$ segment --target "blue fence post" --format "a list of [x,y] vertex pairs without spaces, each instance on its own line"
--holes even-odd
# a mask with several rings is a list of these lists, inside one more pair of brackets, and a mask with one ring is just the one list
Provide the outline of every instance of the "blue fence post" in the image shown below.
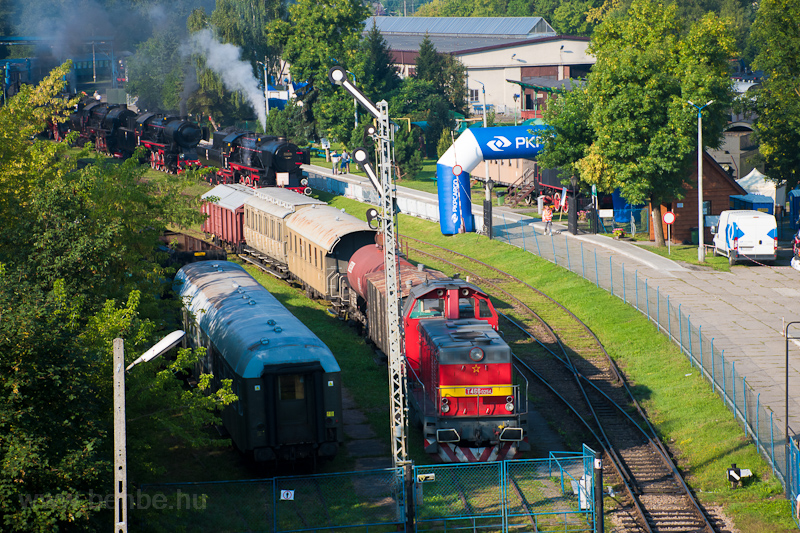
[[609,260],[610,281],[610,291],[612,296],[614,296],[613,275],[613,271],[612,258],[610,255]]
[[638,292],[638,269],[636,269],[635,272],[635,292],[636,302],[635,306],[638,311],[640,309],[639,305]]
[[625,276],[624,263],[622,263],[622,277],[623,297],[623,301],[627,303],[626,299],[625,280]]
[[757,394],[756,417],[756,423],[755,436],[757,445],[757,449],[761,447],[760,442],[760,428],[759,424],[760,408],[760,393]]
[[599,287],[599,271],[597,261],[597,251],[595,247],[594,254],[595,271],[596,275],[596,286]]
[[646,315],[649,321],[650,319],[651,321],[651,316],[649,312],[649,296],[648,283],[646,278],[645,280],[645,287],[646,307]]
[[745,436],[747,433],[747,425],[749,424],[749,420],[747,416],[747,406],[746,381],[746,377],[743,377],[742,382],[743,380],[743,400],[744,412],[745,432]]
[[703,344],[701,331],[702,329],[702,325],[698,326],[698,336],[700,348],[700,361],[701,377],[702,375],[702,371],[704,368],[703,353]]
[[679,304],[679,309],[678,307],[679,314],[678,318],[679,324],[679,345],[681,353],[683,353],[684,349],[683,350],[682,335],[682,323],[681,316],[682,318],[681,309],[682,304]]
[[667,298],[667,302],[668,322],[668,334],[670,339],[672,339],[671,330],[671,314],[670,299],[670,295],[668,295]]
[[691,327],[690,318],[691,315],[688,315],[687,318],[687,326],[689,341],[689,352],[690,358],[689,356],[691,366],[694,366],[693,359],[692,335]]
[[775,473],[775,468],[774,441],[774,413],[770,410],[770,425],[771,433],[770,431],[771,443],[771,461],[772,465],[773,473]]
[[711,376],[712,392],[715,388],[715,368],[714,345],[714,338],[712,338],[711,341],[711,351],[712,359]]
[[567,237],[565,233],[565,241],[566,251],[568,263],[568,270],[572,270],[571,268],[571,264],[569,252],[569,243]]
[[722,378],[722,382],[723,402],[727,404],[727,397],[728,397],[726,389],[725,371],[724,348],[721,353]]
[[656,300],[657,300],[656,304],[657,306],[656,321],[658,326],[661,327],[660,320],[660,286],[657,286],[657,296]]
[[556,254],[556,251],[554,242],[554,238],[551,234],[551,241],[553,252],[553,261],[555,265],[558,265]]
[[583,249],[583,244],[581,241],[580,246],[581,254],[581,258],[583,277],[586,279],[585,267],[585,263]]
[[523,223],[521,226],[522,232],[523,250],[526,251],[525,240],[525,226]]
[[[542,256],[540,248],[538,241],[538,237],[536,231],[535,226],[531,226],[533,227],[533,233],[535,240],[539,257],[543,257]],[[534,223],[530,223],[531,225]]]

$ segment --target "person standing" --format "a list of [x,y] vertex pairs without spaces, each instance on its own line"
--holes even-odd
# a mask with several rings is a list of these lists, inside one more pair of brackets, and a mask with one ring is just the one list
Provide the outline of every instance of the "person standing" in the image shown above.
[[335,176],[338,172],[339,162],[340,160],[340,156],[335,150],[331,152],[332,172]]
[[544,234],[547,235],[552,235],[552,222],[553,214],[550,206],[548,205],[544,207],[542,215],[542,219],[545,223],[545,227]]
[[341,157],[341,169],[343,173],[350,173],[350,158],[349,154],[345,148],[345,150]]

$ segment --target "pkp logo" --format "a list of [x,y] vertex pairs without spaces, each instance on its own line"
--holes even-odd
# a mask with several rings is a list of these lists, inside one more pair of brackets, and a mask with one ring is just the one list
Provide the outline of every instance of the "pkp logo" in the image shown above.
[[487,145],[490,149],[496,152],[503,151],[503,149],[508,147],[512,144],[510,140],[503,136],[495,136],[495,138],[488,142]]

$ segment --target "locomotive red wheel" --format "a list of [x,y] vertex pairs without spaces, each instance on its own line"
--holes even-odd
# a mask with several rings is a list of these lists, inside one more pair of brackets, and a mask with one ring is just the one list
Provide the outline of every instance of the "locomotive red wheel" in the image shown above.
[[553,205],[555,210],[557,211],[560,209],[561,203],[561,198],[560,193],[556,193],[553,197]]
[[563,203],[563,211],[564,213],[568,213],[569,211],[569,201],[568,197],[565,197]]

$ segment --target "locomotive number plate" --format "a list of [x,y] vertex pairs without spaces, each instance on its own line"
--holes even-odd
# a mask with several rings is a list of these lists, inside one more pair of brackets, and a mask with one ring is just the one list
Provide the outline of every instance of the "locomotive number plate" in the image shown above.
[[467,387],[465,391],[467,395],[491,395],[493,391],[493,387]]

